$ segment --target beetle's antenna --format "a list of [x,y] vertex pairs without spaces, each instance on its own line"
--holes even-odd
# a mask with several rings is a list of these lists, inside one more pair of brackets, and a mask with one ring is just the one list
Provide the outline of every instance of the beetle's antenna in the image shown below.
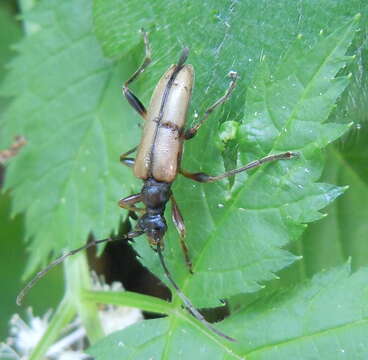
[[198,320],[202,323],[210,330],[220,336],[232,342],[236,342],[237,340],[223,333],[217,329],[203,317],[203,316],[195,307],[191,302],[188,297],[184,294],[176,283],[173,279],[165,263],[160,244],[157,244],[157,252],[163,269],[166,276],[171,284],[175,289],[177,293],[183,302],[186,309]]
[[177,64],[178,68],[182,67],[186,61],[188,57],[189,53],[189,49],[188,47],[184,47],[183,49],[180,57]]
[[135,231],[127,234],[123,237],[117,239],[109,238],[104,239],[100,240],[94,240],[79,248],[70,251],[61,256],[48,265],[47,267],[37,273],[33,279],[27,283],[25,287],[21,290],[16,299],[17,306],[20,306],[23,299],[32,287],[43,277],[52,269],[62,262],[68,257],[77,253],[85,249],[87,249],[93,246],[96,246],[102,243],[112,242],[114,241],[132,239],[144,233],[141,231]]

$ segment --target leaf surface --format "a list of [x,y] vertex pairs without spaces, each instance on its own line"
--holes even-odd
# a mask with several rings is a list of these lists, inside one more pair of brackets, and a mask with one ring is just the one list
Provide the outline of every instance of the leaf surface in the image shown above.
[[[298,10],[287,10],[291,19],[289,36],[269,37],[270,30],[262,32],[263,46],[253,40],[244,41],[244,4],[229,6],[213,2],[213,18],[200,17],[208,3],[194,6],[186,13],[185,4],[173,1],[161,13],[171,15],[172,28],[156,29],[151,36],[155,59],[149,78],[146,73],[133,88],[144,90],[144,100],[165,68],[176,60],[183,44],[190,44],[192,49],[190,60],[197,70],[197,81],[192,108],[200,113],[223,94],[228,84],[227,71],[236,69],[241,76],[235,96],[205,124],[197,137],[187,144],[183,165],[187,170],[220,173],[230,165],[223,161],[223,149],[234,152],[229,161],[241,164],[271,153],[297,149],[301,154],[301,158],[267,165],[246,175],[238,176],[234,183],[225,181],[213,184],[196,184],[180,177],[173,188],[186,222],[189,245],[195,272],[193,277],[187,273],[172,223],[167,238],[165,256],[176,280],[198,307],[212,307],[220,304],[219,300],[241,293],[253,292],[263,287],[265,281],[276,277],[275,273],[292,263],[297,258],[284,248],[300,236],[306,224],[321,217],[320,211],[344,190],[331,185],[317,183],[322,167],[321,149],[344,133],[348,126],[325,122],[337,98],[347,86],[347,76],[334,77],[351,59],[345,56],[356,28],[356,19],[346,24],[346,14],[352,12],[353,7],[336,18],[345,25],[331,33],[336,23],[309,48],[313,41],[297,40],[276,69],[269,70],[261,54],[265,51],[273,64],[297,33],[295,26]],[[120,213],[115,201],[140,187],[118,161],[119,154],[135,146],[139,138],[136,118],[121,99],[120,86],[142,57],[139,35],[129,38],[110,51],[105,41],[113,43],[127,32],[124,27],[115,29],[119,21],[127,26],[134,20],[133,11],[125,24],[118,10],[134,2],[119,3],[112,1],[95,2],[95,29],[106,54],[112,57],[123,56],[122,62],[105,59],[93,32],[90,3],[86,0],[60,2],[43,0],[27,17],[41,26],[38,32],[25,38],[18,46],[19,56],[11,65],[11,70],[2,88],[2,94],[15,96],[2,121],[4,145],[16,134],[23,133],[29,141],[27,148],[9,166],[6,187],[12,191],[15,212],[26,211],[26,230],[31,242],[31,260],[28,273],[46,259],[48,253],[60,254],[63,248],[75,248],[85,241],[91,231],[98,238],[105,237],[119,225]],[[137,241],[135,247],[148,268],[163,278],[156,256],[143,239]],[[174,315],[164,320],[156,320],[158,333],[167,329],[170,333],[186,327],[185,322]],[[219,135],[228,120],[238,121],[237,130],[222,144]],[[256,67],[257,71],[245,99],[246,82]],[[189,20],[202,25],[187,32]],[[99,11],[115,17],[101,20]],[[270,17],[275,9],[264,2]],[[259,9],[250,7],[249,20]],[[180,22],[172,21],[179,14],[183,15]],[[164,346],[169,355],[170,338]],[[182,304],[175,298],[174,305],[179,309]],[[257,23],[248,28],[257,33]],[[226,345],[224,350],[228,355],[232,350]],[[136,30],[144,24],[137,21]],[[153,15],[158,16],[158,10],[152,9]],[[110,29],[101,35],[101,28]],[[208,37],[203,41],[204,28]],[[310,23],[306,28],[316,30]],[[321,15],[317,23],[324,23]]]
[[[312,280],[296,287],[274,293],[224,321],[222,329],[233,332],[238,341],[229,349],[187,326],[173,329],[169,327],[167,318],[151,320],[134,325],[128,329],[114,333],[96,344],[88,352],[98,360],[114,358],[143,359],[151,358],[158,359],[191,359],[196,348],[196,359],[245,359],[249,360],[308,359],[363,359],[367,357],[368,351],[365,339],[368,328],[367,294],[368,286],[366,281],[368,270],[364,268],[351,275],[349,264],[316,275]],[[146,333],[147,337],[142,337],[142,333]]]
[[127,106],[121,101],[120,86],[122,77],[128,76],[109,60],[104,59],[98,44],[91,30],[90,2],[81,0],[77,2],[67,1],[61,3],[57,1],[42,2],[27,16],[29,20],[39,24],[41,30],[23,39],[17,46],[20,55],[9,65],[11,69],[1,89],[2,94],[16,96],[2,118],[2,134],[3,144],[7,144],[16,134],[23,134],[29,143],[16,159],[9,164],[6,180],[6,189],[12,189],[14,213],[25,211],[27,237],[33,240],[30,244],[31,254],[28,269],[28,274],[41,262],[45,262],[50,251],[58,256],[64,248],[74,248],[85,242],[89,233],[93,232],[96,237],[105,237],[118,227],[120,215],[116,202],[121,195],[130,192],[130,183],[121,180],[131,176],[129,172],[120,165],[118,159],[123,147],[134,147],[134,137],[137,127],[134,119],[130,122],[125,113]]
[[[231,189],[227,181],[210,184],[192,184],[186,179],[181,179],[176,182],[173,190],[185,216],[190,213],[187,236],[194,267],[194,276],[187,272],[179,249],[177,235],[172,227],[169,232],[166,256],[175,278],[185,293],[200,307],[220,306],[218,299],[224,299],[236,294],[257,291],[263,287],[263,282],[276,278],[274,273],[296,261],[296,257],[283,248],[301,235],[307,223],[321,218],[322,214],[318,211],[327,205],[342,192],[342,188],[316,182],[320,176],[322,161],[320,149],[343,134],[347,130],[347,125],[324,123],[336,100],[348,83],[347,77],[334,77],[349,59],[345,54],[354,33],[355,20],[320,41],[313,49],[306,50],[301,39],[296,40],[295,44],[280,64],[274,75],[270,75],[265,64],[261,67],[249,89],[245,105],[245,114],[237,133],[237,140],[239,144],[238,165],[267,155],[290,150],[300,152],[300,158],[266,165],[239,178]],[[191,171],[204,171],[212,174],[224,170],[219,162],[221,156],[216,131],[208,120],[196,139],[186,147],[184,167]],[[150,256],[148,245],[138,242],[136,246],[146,266],[160,273],[160,269],[156,259]],[[202,150],[206,143],[206,151]]]
[[[243,162],[272,153],[289,150],[301,151],[301,159],[271,164],[240,178],[240,182],[231,188],[226,181],[213,184],[189,184],[188,180],[180,179],[173,188],[187,222],[188,237],[195,273],[193,277],[188,275],[184,266],[174,266],[183,263],[174,229],[170,227],[166,256],[178,282],[198,306],[207,307],[219,305],[218,300],[238,293],[253,292],[261,288],[264,281],[274,278],[274,273],[292,263],[296,257],[281,248],[301,235],[305,223],[320,218],[318,211],[342,192],[336,187],[310,183],[320,176],[319,149],[342,134],[347,126],[330,124],[323,125],[337,97],[347,85],[346,77],[333,78],[349,59],[344,56],[352,38],[355,25],[354,21],[322,40],[312,51],[304,54],[300,38],[272,77],[263,65],[251,86],[236,140],[240,143],[238,157]],[[29,141],[27,148],[9,167],[6,187],[13,188],[14,212],[26,211],[27,236],[33,238],[30,271],[51,251],[58,254],[63,247],[73,248],[82,243],[90,232],[101,238],[117,226],[120,214],[115,204],[120,191],[129,194],[129,181],[120,185],[128,172],[116,160],[123,142],[127,149],[132,145],[131,120],[123,121],[118,90],[119,72],[116,65],[103,58],[91,30],[91,18],[83,15],[83,21],[77,27],[74,20],[84,11],[87,3],[44,3],[28,17],[41,25],[41,30],[25,39],[19,46],[20,55],[12,65],[13,69],[3,87],[10,94],[20,94],[12,104],[6,115],[5,134],[24,133]],[[196,139],[188,144],[184,164],[189,170],[216,173],[224,170],[217,138],[218,130],[215,119],[209,119]],[[160,273],[157,260],[145,242],[139,241],[136,247],[143,259],[143,263],[155,272]],[[229,42],[221,52],[225,56],[234,44]],[[239,21],[228,8],[228,20]],[[219,43],[219,34],[214,31],[215,43]],[[62,18],[60,25],[50,19]],[[245,92],[240,81],[240,92]],[[27,73],[21,72],[27,64]],[[220,26],[227,25],[220,19]],[[239,103],[239,96],[233,103]]]

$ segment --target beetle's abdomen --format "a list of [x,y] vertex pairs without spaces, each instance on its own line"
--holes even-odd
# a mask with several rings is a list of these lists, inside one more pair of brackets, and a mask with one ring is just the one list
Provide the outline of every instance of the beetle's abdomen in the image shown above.
[[[185,124],[187,112],[189,105],[194,79],[194,71],[192,65],[184,65],[177,73],[175,70],[177,65],[173,65],[163,76],[156,87],[152,96],[150,105],[148,109],[141,142],[139,146],[134,168],[134,173],[138,178],[145,179],[152,177],[158,181],[167,182],[171,182],[175,179],[178,169],[183,142],[181,135]],[[173,74],[176,75],[173,79]]]

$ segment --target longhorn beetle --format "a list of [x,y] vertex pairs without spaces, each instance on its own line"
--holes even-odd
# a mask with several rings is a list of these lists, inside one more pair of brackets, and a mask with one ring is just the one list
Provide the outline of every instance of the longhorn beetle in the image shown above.
[[[146,233],[151,246],[157,253],[165,274],[183,302],[188,311],[212,331],[230,341],[236,340],[221,332],[208,322],[184,294],[173,279],[166,265],[162,252],[164,248],[164,238],[167,228],[164,212],[167,202],[171,201],[172,211],[172,218],[180,236],[180,242],[187,266],[192,274],[192,265],[185,239],[185,228],[184,221],[174,197],[171,187],[178,173],[198,182],[214,182],[257,167],[268,162],[296,157],[298,153],[288,151],[283,153],[267,156],[241,167],[216,176],[212,176],[204,173],[192,173],[180,168],[184,141],[192,139],[210,114],[230,97],[236,85],[237,72],[229,72],[230,82],[225,94],[206,110],[202,118],[195,126],[185,129],[186,117],[190,102],[194,79],[194,70],[192,66],[185,64],[190,49],[184,48],[177,64],[172,65],[165,73],[159,81],[153,93],[148,111],[134,94],[129,87],[148,66],[151,61],[151,52],[147,34],[142,30],[145,47],[145,58],[141,65],[125,83],[123,87],[123,92],[129,103],[145,120],[142,138],[139,145],[127,152],[121,155],[120,160],[124,165],[133,168],[134,175],[144,181],[143,186],[140,193],[129,196],[119,201],[119,206],[133,213],[141,213],[135,229],[119,239],[111,238],[93,241],[58,258],[46,268],[38,273],[25,287],[16,298],[19,305],[27,291],[47,272],[67,257],[87,248],[105,242],[132,239]],[[135,205],[141,201],[146,207],[140,208]],[[135,159],[128,156],[136,151],[137,155]]]

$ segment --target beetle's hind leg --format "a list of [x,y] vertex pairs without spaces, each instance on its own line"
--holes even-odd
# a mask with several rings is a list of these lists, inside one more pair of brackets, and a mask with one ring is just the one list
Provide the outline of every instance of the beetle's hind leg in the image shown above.
[[184,133],[184,137],[186,141],[194,137],[199,129],[207,119],[210,114],[219,106],[226,102],[230,97],[232,93],[236,86],[236,82],[238,78],[238,76],[236,72],[232,71],[227,75],[229,76],[231,80],[229,85],[224,95],[220,98],[206,110],[202,118],[196,125],[191,128],[187,129]]
[[272,155],[267,156],[262,158],[258,160],[253,161],[248,164],[237,169],[234,169],[224,173],[216,176],[212,176],[204,173],[191,173],[182,169],[179,172],[186,177],[199,182],[214,182],[237,174],[260,166],[265,163],[270,162],[281,160],[285,160],[293,158],[299,156],[299,153],[289,151],[283,153]]
[[172,215],[172,219],[179,233],[180,239],[180,243],[185,259],[185,261],[190,273],[193,273],[192,267],[192,263],[189,256],[189,251],[187,246],[185,240],[186,231],[184,221],[178,206],[175,199],[173,195],[171,195]]
[[146,117],[146,108],[134,93],[129,89],[129,85],[133,82],[138,78],[140,74],[144,72],[151,62],[151,51],[147,33],[142,29],[145,47],[145,57],[142,64],[140,66],[124,84],[123,87],[123,92],[130,105],[144,118]]

